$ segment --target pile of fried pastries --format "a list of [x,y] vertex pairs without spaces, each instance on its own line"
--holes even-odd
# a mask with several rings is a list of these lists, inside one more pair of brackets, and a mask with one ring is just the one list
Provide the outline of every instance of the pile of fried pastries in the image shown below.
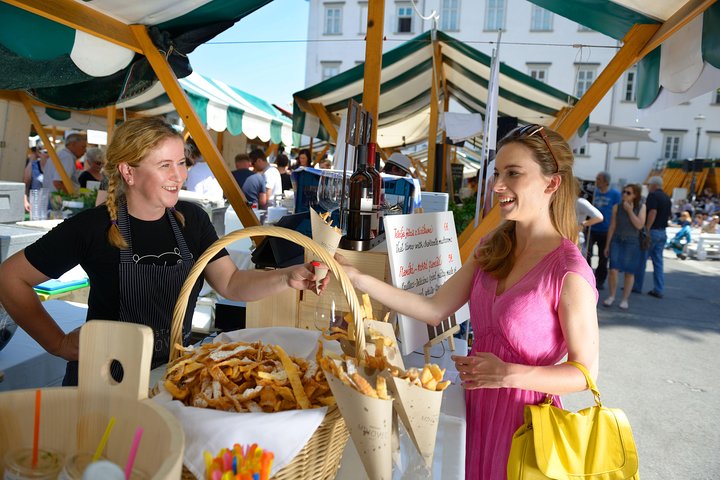
[[[361,367],[367,374],[378,373],[386,370],[394,377],[405,380],[412,385],[432,391],[444,391],[452,381],[443,379],[446,370],[441,368],[436,364],[425,364],[421,370],[414,367],[404,370],[390,363],[385,353],[385,348],[396,346],[394,339],[383,335],[379,332],[369,329],[369,340],[375,344],[375,352],[372,356],[366,351],[362,362],[358,363],[356,358],[345,355],[337,359],[330,356],[320,357],[318,361],[323,369],[335,376],[348,386],[367,396],[380,399],[389,399],[387,392],[386,380],[383,376],[377,375],[375,388],[358,371]],[[330,332],[323,335],[327,340],[347,340],[347,331],[337,327],[331,327]]]
[[323,372],[318,366],[317,360],[323,352],[319,351],[315,361],[289,356],[279,345],[264,345],[259,341],[252,343],[242,342],[205,344],[197,348],[186,348],[179,346],[186,353],[169,364],[163,382],[165,387],[174,398],[189,406],[239,412],[274,412],[298,409],[307,409],[333,405],[335,401]]

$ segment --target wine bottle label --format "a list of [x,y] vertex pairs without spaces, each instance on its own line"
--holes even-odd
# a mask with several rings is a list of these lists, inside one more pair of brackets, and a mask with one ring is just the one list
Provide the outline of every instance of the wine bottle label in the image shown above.
[[360,201],[360,210],[364,212],[372,212],[373,205],[372,198],[361,198]]

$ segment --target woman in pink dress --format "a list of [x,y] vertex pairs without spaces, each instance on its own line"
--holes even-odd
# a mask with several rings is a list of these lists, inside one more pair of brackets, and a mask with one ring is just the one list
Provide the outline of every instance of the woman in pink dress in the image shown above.
[[559,363],[565,356],[586,366],[595,378],[598,371],[599,342],[596,306],[597,294],[593,273],[577,247],[575,208],[577,185],[572,170],[573,156],[570,148],[560,135],[539,125],[529,125],[512,130],[499,144],[494,173],[494,187],[502,217],[501,224],[481,242],[472,258],[431,297],[423,297],[396,288],[346,266],[353,284],[390,308],[432,325],[437,325],[469,301],[474,338],[471,352],[467,357],[453,356],[466,394],[467,431],[466,450],[466,479],[501,480],[506,478],[507,462],[513,433],[522,425],[524,405],[540,402],[547,394],[558,395],[585,390],[587,386],[583,375],[573,366]]

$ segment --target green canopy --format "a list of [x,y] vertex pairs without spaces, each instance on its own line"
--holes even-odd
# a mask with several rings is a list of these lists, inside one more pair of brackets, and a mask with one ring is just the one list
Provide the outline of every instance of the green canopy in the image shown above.
[[[430,107],[431,86],[433,75],[432,31],[428,31],[383,54],[378,123],[378,144],[386,148],[412,144],[426,139]],[[448,95],[470,112],[484,114],[491,60],[490,56],[438,30],[437,37],[441,50],[442,74],[446,81]],[[501,63],[499,74],[499,115],[517,118],[524,123],[550,124],[561,109],[575,103],[576,98]],[[349,99],[362,100],[364,63],[294,94],[293,132],[325,140],[330,139],[318,117],[302,110],[299,104],[306,102],[323,104],[330,114],[339,115],[346,111]]]
[[[0,1],[0,16],[3,26],[0,30],[0,90],[24,90],[33,97],[48,104],[81,110],[94,109],[125,102],[145,92],[157,82],[156,76],[144,56],[116,44]],[[141,24],[149,26],[149,34],[157,48],[165,53],[171,66],[179,79],[192,72],[187,56],[199,45],[211,39],[271,0],[156,0],[152,1],[130,0],[103,2],[88,0],[80,3],[79,7],[90,8],[126,24]]]
[[[720,87],[720,8],[720,4],[716,3],[691,21],[639,62],[637,77],[637,106],[641,109],[652,107],[659,108],[676,105]],[[537,5],[620,41],[635,24],[656,24],[663,23],[688,7],[698,3],[693,0],[653,0],[649,1],[627,0],[528,0]]]

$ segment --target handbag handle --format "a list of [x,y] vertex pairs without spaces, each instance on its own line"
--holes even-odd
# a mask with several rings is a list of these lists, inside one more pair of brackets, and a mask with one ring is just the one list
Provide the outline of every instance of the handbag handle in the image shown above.
[[572,361],[566,361],[565,363],[572,365],[579,369],[585,377],[588,387],[593,394],[595,402],[600,408],[602,405],[600,398],[600,393],[597,386],[590,376],[589,372],[584,365],[578,362]]

